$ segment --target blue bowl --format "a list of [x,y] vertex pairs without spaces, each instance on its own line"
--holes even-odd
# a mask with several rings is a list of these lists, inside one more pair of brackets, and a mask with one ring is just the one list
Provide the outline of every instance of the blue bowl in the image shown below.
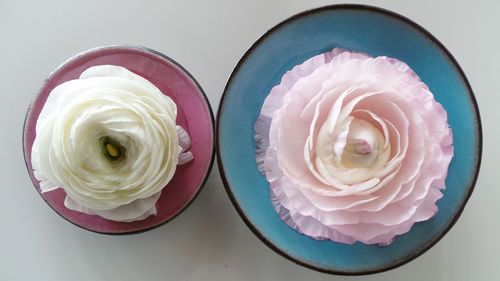
[[[219,168],[227,192],[238,212],[254,233],[266,244],[280,254],[301,265],[327,273],[353,275],[374,273],[394,268],[410,261],[423,253],[441,239],[457,220],[472,192],[479,172],[482,146],[482,133],[478,107],[471,88],[461,68],[446,48],[430,33],[409,19],[389,11],[373,7],[357,5],[334,5],[304,12],[290,18],[274,27],[255,42],[243,56],[234,69],[226,86],[218,111],[217,133],[218,159]],[[254,156],[255,150],[253,126],[266,96],[273,86],[277,85],[286,71],[315,55],[331,50],[336,47],[363,52],[374,56],[383,55],[400,59],[408,64],[430,88],[438,102],[442,104],[448,113],[449,122],[454,134],[455,155],[450,165],[443,198],[438,201],[439,213],[430,220],[415,224],[409,233],[399,236],[390,246],[382,247],[357,243],[350,245],[328,241],[318,241],[303,235],[288,227],[279,217],[271,205],[267,180],[258,172]]]

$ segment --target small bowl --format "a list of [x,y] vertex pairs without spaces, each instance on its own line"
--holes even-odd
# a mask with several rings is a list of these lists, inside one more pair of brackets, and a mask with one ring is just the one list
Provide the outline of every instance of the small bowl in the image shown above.
[[[405,17],[383,9],[360,5],[334,5],[304,12],[287,19],[271,29],[255,42],[239,61],[228,80],[218,111],[217,133],[218,165],[227,193],[241,216],[250,228],[261,240],[278,253],[295,262],[312,269],[333,274],[355,275],[375,273],[394,268],[410,261],[425,252],[443,237],[457,220],[472,192],[478,175],[482,148],[482,135],[479,111],[471,88],[462,70],[454,58],[438,40],[423,28]],[[315,55],[329,51],[336,47],[367,53],[373,56],[383,55],[399,59],[407,63],[431,89],[437,101],[443,105],[448,114],[449,122],[454,134],[455,155],[450,165],[443,198],[437,202],[439,210],[435,217],[427,221],[415,224],[409,232],[396,238],[391,245],[384,247],[359,243],[349,245],[326,240],[320,241],[301,234],[287,226],[279,217],[272,206],[267,181],[258,171],[255,159],[254,131],[253,126],[265,98],[273,86],[277,85],[286,71]]]
[[[201,87],[192,76],[179,64],[170,58],[156,51],[144,47],[121,45],[94,48],[76,55],[65,62],[49,75],[28,110],[24,124],[23,141],[24,157],[29,174],[36,189],[51,208],[68,221],[82,228],[95,232],[107,234],[123,234],[141,232],[158,226],[170,220],[182,212],[194,199],[200,191],[208,176],[212,166],[214,157],[214,117],[208,100]],[[34,177],[31,162],[31,151],[36,133],[36,124],[38,117],[51,90],[61,83],[78,78],[81,73],[90,66],[109,64],[122,66],[147,79],[172,99],[177,104],[178,110],[177,123],[187,130],[192,140],[192,145],[190,149],[194,156],[194,160],[184,165],[177,167],[174,177],[163,190],[157,204],[157,214],[140,221],[125,223],[111,221],[95,215],[90,215],[70,210],[63,205],[66,194],[61,188],[45,193],[41,193],[38,180]]]

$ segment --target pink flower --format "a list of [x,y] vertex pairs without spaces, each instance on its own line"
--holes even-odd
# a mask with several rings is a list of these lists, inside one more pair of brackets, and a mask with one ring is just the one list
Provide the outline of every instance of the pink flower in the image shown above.
[[345,243],[390,244],[396,236],[408,232],[416,222],[427,220],[437,213],[436,201],[443,196],[439,189],[444,189],[448,166],[453,155],[452,135],[447,122],[447,114],[440,104],[436,102],[428,88],[406,64],[396,59],[385,57],[372,57],[335,48],[330,52],[316,56],[297,66],[283,76],[281,83],[273,88],[265,101],[255,126],[257,147],[256,158],[260,170],[266,177],[270,185],[272,203],[281,218],[290,226],[302,233],[317,239],[328,239]]

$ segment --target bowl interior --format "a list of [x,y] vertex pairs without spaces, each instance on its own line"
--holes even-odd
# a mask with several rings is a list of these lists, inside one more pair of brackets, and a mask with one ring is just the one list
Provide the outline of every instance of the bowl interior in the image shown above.
[[[386,270],[404,263],[421,254],[441,238],[457,219],[472,191],[479,168],[481,145],[481,131],[478,110],[470,87],[458,64],[434,37],[411,21],[391,12],[375,8],[355,5],[340,5],[327,7],[302,13],[289,19],[272,29],[257,41],[242,58],[230,77],[220,106],[217,126],[219,163],[228,193],[242,216],[253,231],[265,242],[278,252],[298,263],[325,272],[343,274],[362,274]],[[407,63],[430,88],[438,102],[442,104],[448,113],[449,122],[454,134],[455,155],[450,166],[443,198],[438,201],[439,212],[432,220],[415,224],[411,231],[397,238],[390,246],[381,247],[359,243],[349,245],[328,241],[318,241],[302,235],[288,227],[278,216],[271,205],[267,181],[258,171],[254,157],[255,148],[253,126],[265,98],[273,86],[277,85],[286,71],[315,55],[331,50],[336,47],[368,53],[373,56],[385,56],[397,58]]]
[[192,146],[190,150],[194,156],[194,160],[182,166],[178,166],[174,177],[164,189],[157,203],[157,215],[149,217],[145,220],[127,223],[114,222],[100,217],[77,212],[67,209],[64,205],[65,192],[61,189],[45,193],[40,193],[44,200],[60,215],[71,222],[85,229],[97,232],[111,234],[129,233],[145,230],[161,224],[169,220],[181,212],[197,195],[209,172],[213,161],[214,152],[213,129],[213,115],[207,99],[201,88],[190,74],[174,61],[167,57],[155,51],[141,47],[121,46],[110,46],[93,49],[77,55],[64,63],[51,74],[42,87],[27,113],[24,131],[24,150],[26,163],[28,170],[36,189],[40,192],[39,183],[34,177],[31,162],[31,150],[36,134],[35,128],[37,119],[49,94],[54,87],[66,81],[78,78],[81,73],[89,67],[104,64],[110,64],[122,66],[147,79],[155,85],[165,94],[172,98],[178,108],[177,124],[186,129],[192,138]]

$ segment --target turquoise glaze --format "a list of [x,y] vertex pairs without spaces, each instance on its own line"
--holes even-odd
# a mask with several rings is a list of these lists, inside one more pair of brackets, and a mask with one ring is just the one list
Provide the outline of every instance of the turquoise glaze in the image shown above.
[[[279,253],[307,267],[326,272],[340,274],[366,274],[390,269],[410,261],[428,249],[444,235],[457,219],[472,191],[478,173],[481,153],[481,131],[479,115],[473,94],[459,66],[444,47],[429,33],[409,20],[393,13],[377,8],[355,5],[342,5],[326,7],[302,13],[289,19],[272,29],[256,42],[242,58],[229,79],[219,108],[217,129],[218,139],[219,165],[228,193],[240,214],[254,232],[265,242]],[[279,81],[287,70],[313,56],[330,50],[336,47],[368,53],[373,56],[382,55],[399,59],[407,63],[430,88],[438,102],[442,104],[448,113],[449,122],[454,134],[455,155],[450,166],[443,198],[438,201],[439,212],[433,219],[414,225],[410,232],[398,237],[390,246],[382,247],[358,243],[349,245],[328,241],[318,241],[300,234],[287,226],[277,215],[271,204],[267,180],[258,172],[254,156],[255,149],[253,126],[266,96]]]

